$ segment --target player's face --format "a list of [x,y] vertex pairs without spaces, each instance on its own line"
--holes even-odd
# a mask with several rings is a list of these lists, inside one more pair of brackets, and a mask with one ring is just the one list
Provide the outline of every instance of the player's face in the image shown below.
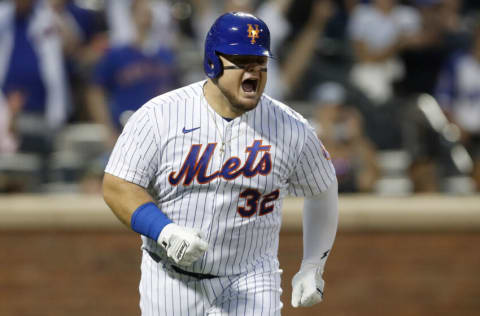
[[218,78],[218,87],[229,102],[232,107],[232,110],[238,113],[243,113],[251,110],[255,108],[265,88],[267,77],[267,64],[268,58],[264,56],[227,55],[223,55],[219,57],[223,63],[224,68],[223,75]]

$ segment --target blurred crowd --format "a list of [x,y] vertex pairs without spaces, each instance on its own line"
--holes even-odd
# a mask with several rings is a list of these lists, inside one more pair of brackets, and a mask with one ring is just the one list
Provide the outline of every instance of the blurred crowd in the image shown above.
[[167,91],[205,78],[202,67],[204,38],[209,27],[217,16],[226,11],[246,11],[261,17],[270,28],[274,58],[269,61],[266,93],[290,105],[310,120],[331,156],[338,176],[340,192],[404,195],[427,192],[458,194],[474,194],[480,190],[480,1],[467,0],[232,0],[2,0],[0,6],[0,192],[69,192],[98,193],[104,166],[111,149],[129,116],[150,98]]

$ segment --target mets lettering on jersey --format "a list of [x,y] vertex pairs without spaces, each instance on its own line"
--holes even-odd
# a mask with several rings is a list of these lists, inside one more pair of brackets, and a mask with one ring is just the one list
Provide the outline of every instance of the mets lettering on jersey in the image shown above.
[[[241,175],[248,177],[252,177],[258,174],[265,176],[270,172],[272,167],[271,156],[269,152],[271,146],[261,146],[263,140],[255,140],[251,147],[247,147],[248,156],[244,165],[240,168],[241,160],[237,157],[231,157],[224,163],[221,169],[207,176],[206,171],[210,162],[215,149],[218,143],[212,143],[208,144],[199,160],[198,158],[202,145],[198,144],[192,145],[190,150],[179,172],[172,172],[169,176],[169,182],[173,185],[178,185],[184,177],[183,185],[189,186],[196,177],[198,183],[203,184],[207,183],[221,176],[225,180],[232,180]],[[258,153],[264,151],[266,152],[255,166],[253,166]]]
[[[300,115],[281,103],[263,94],[256,108],[230,121],[223,119],[208,105],[202,90],[205,80],[154,98],[147,103],[131,117],[117,143],[106,168],[107,172],[148,189],[160,209],[176,224],[201,230],[209,244],[209,248],[202,258],[186,269],[191,272],[223,276],[236,274],[261,268],[264,271],[276,271],[278,267],[277,254],[283,196],[289,194],[300,196],[315,195],[327,189],[334,179],[334,169],[314,131]],[[143,236],[143,248],[168,261],[164,250],[153,240]]]

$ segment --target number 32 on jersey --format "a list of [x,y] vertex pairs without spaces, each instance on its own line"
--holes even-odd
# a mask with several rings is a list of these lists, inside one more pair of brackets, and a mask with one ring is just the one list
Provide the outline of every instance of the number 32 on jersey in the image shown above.
[[[255,140],[252,145],[246,148],[247,156],[245,163],[242,165],[240,158],[236,157],[229,158],[220,169],[207,176],[207,169],[217,145],[217,143],[209,143],[200,157],[201,144],[193,144],[179,172],[174,171],[169,174],[169,183],[174,186],[178,185],[183,181],[183,186],[188,186],[195,180],[202,185],[220,177],[228,181],[233,180],[240,176],[248,177],[249,178],[258,175],[266,176],[272,171],[272,163],[270,151],[271,146],[266,145],[262,145],[262,140]],[[250,188],[240,192],[240,197],[246,199],[246,203],[245,207],[238,207],[237,211],[243,217],[249,217],[253,215],[258,211],[259,216],[265,215],[273,211],[274,207],[270,203],[279,197],[279,189],[263,196],[259,191]],[[262,153],[263,154],[258,163],[254,166],[257,156]]]

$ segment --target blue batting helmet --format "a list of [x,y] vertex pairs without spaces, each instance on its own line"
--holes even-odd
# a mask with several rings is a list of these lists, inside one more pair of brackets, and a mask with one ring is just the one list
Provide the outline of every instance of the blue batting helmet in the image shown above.
[[206,37],[205,44],[204,67],[205,72],[209,78],[215,78],[221,75],[223,70],[221,61],[216,53],[221,53],[231,55],[248,55],[272,57],[270,49],[270,33],[266,24],[260,19],[250,14],[241,12],[231,12],[222,15],[217,19],[211,27]]

